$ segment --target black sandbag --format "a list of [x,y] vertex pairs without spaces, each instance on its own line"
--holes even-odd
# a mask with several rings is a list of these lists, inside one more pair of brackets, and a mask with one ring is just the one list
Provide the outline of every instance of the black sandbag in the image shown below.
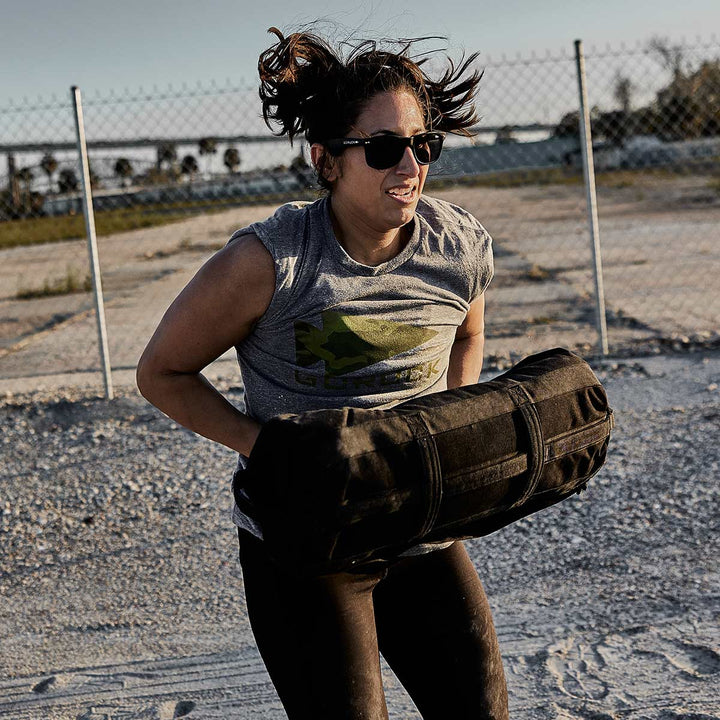
[[558,348],[528,357],[494,380],[416,398],[386,410],[342,408],[276,416],[262,428],[244,471],[238,478],[252,501],[270,554],[281,564],[303,574],[342,571],[377,559],[393,557],[418,543],[483,536],[580,491],[604,463],[613,421],[606,394],[587,362],[570,351]]

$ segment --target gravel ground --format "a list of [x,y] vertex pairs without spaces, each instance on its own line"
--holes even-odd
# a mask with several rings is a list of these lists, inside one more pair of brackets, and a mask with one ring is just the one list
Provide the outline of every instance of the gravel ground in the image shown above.
[[[110,403],[78,390],[8,396],[1,404],[3,472],[0,500],[0,716],[12,720],[170,718],[283,718],[283,713],[254,646],[247,619],[230,510],[229,480],[235,455],[183,429],[144,402],[133,390],[126,389]],[[607,465],[583,494],[484,538],[466,542],[493,605],[508,681],[513,719],[692,720],[720,719],[720,602],[717,480],[720,473],[720,351],[711,350],[594,363],[616,410],[617,424]],[[388,668],[383,668],[392,719],[415,720],[420,717]],[[233,402],[242,404],[242,386],[226,379],[219,384]]]

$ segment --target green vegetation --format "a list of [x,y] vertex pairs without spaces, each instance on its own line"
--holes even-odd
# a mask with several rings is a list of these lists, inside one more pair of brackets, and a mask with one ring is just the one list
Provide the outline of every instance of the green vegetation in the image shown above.
[[[101,236],[173,223],[201,215],[220,212],[249,203],[240,199],[233,200],[199,201],[136,206],[131,208],[95,212],[96,232]],[[430,177],[425,185],[428,192],[464,187],[515,188],[529,186],[569,185],[580,186],[584,183],[580,169],[563,167],[514,170],[461,178]],[[82,238],[86,236],[83,216],[78,214],[54,217],[37,217],[0,222],[0,249],[5,248]],[[717,177],[717,158],[712,158],[710,162],[688,164],[682,168],[649,168],[600,171],[595,174],[598,188],[618,188],[637,187],[639,192],[644,185],[690,173],[707,175],[709,187],[720,194],[720,181]],[[255,203],[274,204],[301,199],[314,200],[318,195],[314,189],[289,193],[278,193],[259,196],[252,199]]]
[[[593,139],[602,138],[615,145],[621,145],[627,139],[635,135],[654,135],[663,140],[670,141],[715,137],[720,133],[720,117],[717,111],[717,100],[720,83],[720,58],[703,60],[698,67],[693,67],[684,56],[684,48],[669,45],[668,41],[658,37],[649,41],[648,50],[673,77],[667,85],[658,90],[653,101],[641,107],[632,108],[632,93],[638,89],[630,79],[620,74],[616,74],[614,94],[619,109],[601,111],[597,106],[590,110]],[[577,110],[566,113],[552,132],[557,137],[577,136],[579,132]]]
[[553,184],[574,185],[582,184],[583,180],[582,174],[578,171],[562,168],[538,168],[486,173],[481,175],[447,179],[440,177],[429,177],[426,183],[427,190],[451,189],[458,186],[469,187],[480,187],[511,188],[532,185],[549,185]]
[[[71,239],[84,238],[86,234],[84,220],[81,214],[55,217],[41,217],[9,221],[0,223],[0,248],[5,248],[60,241]],[[174,222],[186,218],[191,214],[201,214],[201,212],[191,213],[184,209],[177,210],[161,208],[155,210],[143,208],[128,210],[114,210],[95,214],[96,231],[99,236],[135,229],[145,228]]]
[[46,279],[40,287],[30,288],[22,288],[17,291],[16,298],[22,300],[79,293],[88,292],[92,289],[92,280],[88,274],[81,282],[77,269],[68,267],[65,276],[52,282]]
[[[554,168],[537,168],[495,172],[461,178],[429,177],[425,185],[428,191],[451,189],[458,187],[476,187],[513,188],[528,186],[567,185],[583,185],[584,178],[580,169],[558,167]],[[712,177],[713,170],[710,162],[689,162],[678,168],[662,168],[658,167],[599,171],[595,173],[596,186],[600,188],[622,188],[654,183],[664,179],[674,179],[679,176],[704,174]]]
[[[220,212],[246,204],[235,201],[197,202],[172,203],[137,206],[127,209],[109,210],[95,213],[96,232],[99,237],[127,231],[142,229],[173,223],[197,216]],[[83,216],[78,214],[54,217],[39,217],[0,222],[0,249],[18,246],[55,242],[86,237],[86,233]],[[298,199],[314,199],[316,196],[311,190],[304,193],[269,194],[256,198],[257,202],[273,204]]]

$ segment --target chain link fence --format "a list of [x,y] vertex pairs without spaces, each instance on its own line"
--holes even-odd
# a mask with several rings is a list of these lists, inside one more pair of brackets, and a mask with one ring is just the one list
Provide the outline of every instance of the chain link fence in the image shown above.
[[[113,375],[131,382],[136,361],[166,307],[203,262],[224,243],[235,229],[270,214],[283,201],[318,197],[306,147],[271,135],[262,121],[255,83],[172,88],[85,97],[83,106]],[[593,137],[609,348],[614,355],[718,344],[720,300],[716,281],[720,268],[720,44],[716,40],[690,45],[655,39],[634,48],[587,49],[585,55]],[[487,293],[487,354],[500,368],[518,357],[557,344],[588,354],[597,352],[595,289],[578,122],[578,81],[574,56],[570,47],[565,54],[487,61],[478,104],[482,121],[474,139],[449,137],[441,160],[432,169],[425,192],[453,201],[474,213],[494,236],[497,274]],[[100,365],[84,225],[73,112],[69,92],[63,97],[0,108],[0,232],[0,390],[26,389],[52,378],[64,385],[100,385]],[[236,374],[230,352],[213,365],[217,373]]]

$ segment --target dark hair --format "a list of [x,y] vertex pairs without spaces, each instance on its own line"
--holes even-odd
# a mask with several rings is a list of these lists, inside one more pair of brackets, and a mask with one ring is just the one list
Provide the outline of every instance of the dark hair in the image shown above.
[[[409,52],[414,43],[428,38],[398,41],[398,53],[379,49],[375,41],[360,41],[346,59],[315,34],[304,32],[291,33],[287,38],[273,26],[268,32],[275,34],[279,40],[260,55],[258,65],[264,121],[273,130],[273,122],[280,126],[275,135],[287,134],[291,142],[296,135],[303,133],[310,144],[345,136],[369,100],[380,92],[406,89],[418,100],[427,129],[469,135],[469,128],[478,122],[474,100],[483,73],[476,71],[463,78],[478,54],[474,53],[457,66],[448,56],[448,66],[439,81],[432,81],[421,67],[429,58],[412,59]],[[323,173],[324,167],[318,167],[318,181],[326,190],[331,188]]]

